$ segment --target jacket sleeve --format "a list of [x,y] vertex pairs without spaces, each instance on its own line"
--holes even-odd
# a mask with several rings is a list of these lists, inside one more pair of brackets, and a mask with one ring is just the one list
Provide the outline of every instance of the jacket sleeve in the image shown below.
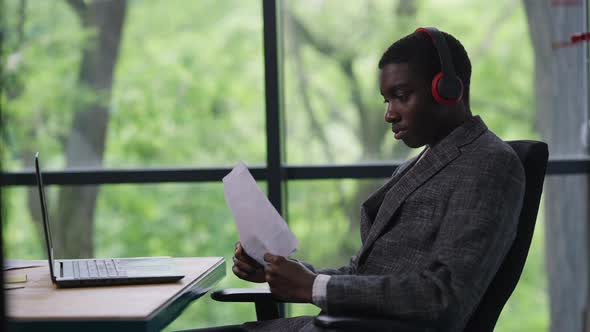
[[471,171],[461,175],[448,199],[447,208],[443,214],[439,233],[435,241],[433,257],[424,269],[389,275],[372,276],[354,275],[333,275],[327,285],[327,313],[334,315],[378,315],[393,318],[428,322],[439,324],[462,311],[469,310],[466,303],[477,303],[494,276],[514,239],[524,192],[524,173],[521,163],[514,153],[505,152],[492,155]]

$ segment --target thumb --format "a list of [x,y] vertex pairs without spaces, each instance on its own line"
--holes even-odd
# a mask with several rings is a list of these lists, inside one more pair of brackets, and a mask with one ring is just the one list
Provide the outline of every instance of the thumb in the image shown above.
[[264,257],[263,258],[265,261],[270,263],[274,262],[277,258],[278,257],[270,253],[265,253]]

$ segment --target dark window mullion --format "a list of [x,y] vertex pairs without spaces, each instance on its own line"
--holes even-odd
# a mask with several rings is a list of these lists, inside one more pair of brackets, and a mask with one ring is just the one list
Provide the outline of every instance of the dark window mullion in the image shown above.
[[269,200],[281,215],[285,216],[286,208],[284,203],[283,172],[282,161],[283,163],[283,145],[281,119],[280,113],[281,109],[281,93],[280,56],[279,23],[277,5],[277,1],[273,0],[263,0],[262,4],[263,8],[263,20],[265,76],[266,131],[267,143],[267,183]]
[[[280,59],[281,51],[280,33],[278,16],[279,12],[277,7],[280,1],[272,0],[263,0],[263,28],[265,75],[266,128],[267,146],[267,176],[268,196],[270,201],[278,212],[287,220],[286,192],[283,182],[284,178],[282,162],[283,162],[283,133],[281,112],[282,108],[281,88],[282,88]],[[279,311],[285,313],[285,303],[279,303]]]
[[[219,182],[232,169],[227,167],[220,168],[207,168],[149,169],[128,169],[124,170],[100,169],[51,171],[44,171],[44,183],[51,185],[86,185],[119,184],[164,183],[174,182],[178,183],[209,182]],[[383,162],[381,163],[340,165],[307,165],[289,166],[282,164],[281,168],[282,172],[280,177],[283,181],[283,188],[285,180],[341,179],[386,179],[399,166],[401,162]],[[590,174],[590,156],[581,158],[558,158],[549,160],[546,176]],[[35,175],[33,171],[0,172],[0,186],[30,186],[36,184]],[[256,180],[269,180],[267,168],[258,166],[249,168]]]

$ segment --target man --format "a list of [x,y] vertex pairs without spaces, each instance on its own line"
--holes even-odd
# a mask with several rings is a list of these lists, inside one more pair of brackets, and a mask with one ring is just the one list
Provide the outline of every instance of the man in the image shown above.
[[[288,301],[314,303],[329,315],[375,315],[408,321],[417,321],[452,331],[462,331],[514,240],[524,190],[524,171],[518,158],[512,149],[489,130],[480,118],[472,116],[469,105],[470,61],[462,45],[451,35],[439,32],[450,52],[455,71],[462,84],[462,91],[454,101],[445,102],[432,87],[432,81],[446,64],[439,58],[440,44],[436,44],[433,32],[421,30],[413,33],[394,43],[383,55],[379,63],[379,84],[386,106],[385,121],[391,125],[395,138],[414,148],[426,146],[420,155],[403,163],[386,183],[366,200],[361,206],[361,230],[362,246],[349,264],[338,269],[316,269],[309,264],[270,254],[264,256],[269,266],[263,267],[250,258],[240,244],[236,244],[233,271],[239,278],[254,282],[268,282],[274,296]],[[248,331],[314,331],[312,317],[297,317],[270,321],[246,323],[239,328]]]

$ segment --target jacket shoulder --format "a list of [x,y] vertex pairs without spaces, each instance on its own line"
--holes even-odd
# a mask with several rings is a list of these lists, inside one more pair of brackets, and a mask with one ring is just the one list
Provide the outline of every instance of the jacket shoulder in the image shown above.
[[470,165],[478,170],[493,169],[503,169],[508,172],[512,172],[516,177],[524,179],[524,170],[521,161],[516,153],[509,144],[498,137],[492,132],[487,130],[471,143],[461,147],[461,158],[462,163]]

